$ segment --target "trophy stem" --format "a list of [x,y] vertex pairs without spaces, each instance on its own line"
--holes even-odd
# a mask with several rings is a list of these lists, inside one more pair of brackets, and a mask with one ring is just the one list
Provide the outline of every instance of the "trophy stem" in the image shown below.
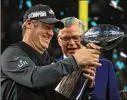
[[83,93],[85,89],[87,82],[88,84],[88,79],[86,79],[82,87],[80,92],[76,98],[76,100],[81,100]]

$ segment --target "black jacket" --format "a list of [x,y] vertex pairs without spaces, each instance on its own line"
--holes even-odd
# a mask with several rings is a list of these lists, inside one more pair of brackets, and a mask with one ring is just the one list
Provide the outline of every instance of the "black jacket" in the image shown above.
[[54,89],[58,83],[60,78],[78,69],[78,66],[73,56],[68,57],[68,58],[61,61],[57,62],[50,57],[47,51],[44,52],[44,54],[41,54],[25,43],[24,42],[20,42],[12,45],[6,49],[3,53],[1,57],[2,65],[1,63],[2,69],[1,67],[2,77],[1,84],[2,88],[1,90],[2,100],[65,100],[65,98],[61,95],[57,93]]

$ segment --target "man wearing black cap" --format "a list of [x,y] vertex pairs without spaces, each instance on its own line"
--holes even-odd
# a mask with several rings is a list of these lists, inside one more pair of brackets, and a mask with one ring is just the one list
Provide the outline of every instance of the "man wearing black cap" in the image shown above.
[[[48,6],[39,4],[34,6],[27,11],[24,16],[23,20],[24,22],[22,26],[23,32],[23,38],[21,42],[14,44],[13,44],[6,49],[3,53],[1,57],[1,62],[2,69],[1,67],[2,76],[1,83],[2,87],[1,92],[2,96],[2,100],[60,100],[60,98],[58,98],[57,94],[54,90],[53,84],[60,78],[74,71],[79,69],[79,65],[88,66],[100,66],[102,65],[98,62],[99,60],[99,56],[100,52],[97,50],[88,49],[82,48],[77,51],[74,55],[67,58],[58,62],[57,62],[50,57],[46,49],[48,48],[50,41],[52,38],[54,33],[53,32],[53,28],[55,27],[59,28],[63,28],[64,24],[59,20],[55,18],[55,15],[52,9]],[[81,55],[85,53],[86,55],[84,56]],[[85,66],[81,68],[84,70]]]

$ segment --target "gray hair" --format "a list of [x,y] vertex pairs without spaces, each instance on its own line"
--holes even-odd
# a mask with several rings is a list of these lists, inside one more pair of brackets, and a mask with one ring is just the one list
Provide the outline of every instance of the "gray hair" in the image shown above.
[[[22,29],[22,35],[24,36],[26,28],[26,22],[24,22],[21,27]],[[32,23],[39,23],[41,21],[37,20],[32,20]]]
[[[78,19],[79,18],[73,17],[65,17],[67,18],[63,18],[61,21],[64,23],[64,27],[68,27],[74,24],[78,24],[80,29],[81,29],[82,33],[86,32],[85,31],[84,26],[85,28],[85,25],[83,21]],[[61,29],[56,28],[55,31],[58,35],[59,34],[59,30]]]
[[76,23],[76,25],[77,23],[83,32],[84,32],[84,26],[85,26],[83,21],[82,21],[75,17],[67,17],[61,20],[63,22],[65,27],[67,27],[71,25]]

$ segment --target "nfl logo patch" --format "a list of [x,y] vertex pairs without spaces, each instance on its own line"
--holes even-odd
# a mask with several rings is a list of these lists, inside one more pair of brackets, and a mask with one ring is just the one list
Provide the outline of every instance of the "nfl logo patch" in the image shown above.
[[14,61],[15,60],[18,60],[20,58],[18,57],[20,56],[17,55],[13,56]]

